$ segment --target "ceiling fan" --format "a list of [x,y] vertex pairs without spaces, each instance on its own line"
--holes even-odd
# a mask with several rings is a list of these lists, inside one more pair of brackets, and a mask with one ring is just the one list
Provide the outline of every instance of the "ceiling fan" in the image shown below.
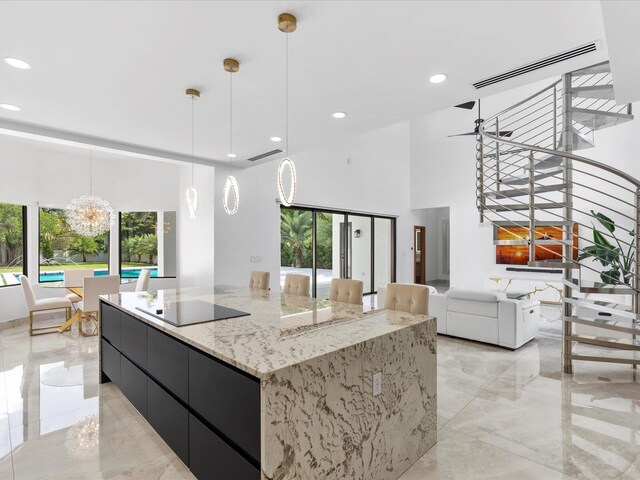
[[[477,100],[478,108],[478,118],[474,121],[475,127],[473,131],[460,134],[452,135],[447,136],[449,137],[466,136],[475,135],[479,133],[479,128],[480,124],[485,120],[481,118],[480,99]],[[459,108],[471,110],[475,107],[476,101],[470,101],[455,106],[455,108]],[[514,131],[507,130],[499,131],[498,134],[501,137],[510,137]]]

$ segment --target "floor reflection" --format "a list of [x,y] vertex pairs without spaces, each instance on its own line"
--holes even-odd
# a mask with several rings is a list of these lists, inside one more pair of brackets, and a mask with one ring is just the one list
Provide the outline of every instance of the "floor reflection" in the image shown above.
[[[611,364],[577,363],[573,377],[560,373],[560,340],[550,330],[516,352],[448,337],[438,338],[438,444],[403,475],[402,480],[449,479],[636,479],[640,478],[640,386],[635,371],[629,367]],[[0,331],[0,479],[98,479],[135,478],[194,479],[187,470],[116,388],[98,384],[98,352],[96,338],[81,338],[74,334],[29,337],[24,326]]]

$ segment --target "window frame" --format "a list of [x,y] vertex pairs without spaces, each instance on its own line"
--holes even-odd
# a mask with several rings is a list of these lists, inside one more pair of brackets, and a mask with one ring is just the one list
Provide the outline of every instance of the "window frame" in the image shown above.
[[[123,241],[122,222],[122,213],[139,213],[154,212],[157,214],[163,210],[154,211],[156,210],[140,210],[138,211],[118,211],[118,222],[117,226],[118,230],[118,258],[117,273],[122,279],[122,245]],[[170,276],[162,276],[150,277],[156,279],[173,279],[177,278],[177,271],[176,275]],[[176,249],[176,258],[178,253]],[[171,211],[170,209],[165,211]],[[158,250],[158,256],[160,253]],[[139,277],[135,277],[136,279]]]
[[[7,205],[11,205],[20,206],[22,211],[22,258],[23,256],[22,265],[22,275],[28,276],[28,238],[27,234],[28,230],[28,219],[27,206],[8,202],[0,202]],[[20,282],[19,284],[5,285],[0,284],[0,288],[15,287],[20,286]]]
[[[52,206],[37,206],[38,235],[36,240],[37,242],[38,259],[37,266],[37,274],[38,284],[43,284],[55,282],[59,282],[61,280],[49,280],[41,281],[41,266],[40,262],[41,252],[40,247],[41,225],[41,210],[45,209],[50,210],[59,210],[63,211],[67,208]],[[108,249],[107,254],[107,273],[110,274],[111,270],[111,255],[112,243],[110,238],[111,228],[107,232]]]

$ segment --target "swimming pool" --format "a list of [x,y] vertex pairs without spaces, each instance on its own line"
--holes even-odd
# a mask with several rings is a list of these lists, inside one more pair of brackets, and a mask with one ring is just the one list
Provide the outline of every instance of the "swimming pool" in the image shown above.
[[[49,272],[41,272],[39,278],[39,283],[58,281],[62,281],[64,278],[64,271],[51,271]],[[137,278],[139,275],[142,268],[126,268],[121,270],[121,278]],[[108,271],[106,269],[94,270],[94,276],[104,276],[108,275]],[[158,278],[157,266],[152,268],[148,268],[151,270],[151,278]]]

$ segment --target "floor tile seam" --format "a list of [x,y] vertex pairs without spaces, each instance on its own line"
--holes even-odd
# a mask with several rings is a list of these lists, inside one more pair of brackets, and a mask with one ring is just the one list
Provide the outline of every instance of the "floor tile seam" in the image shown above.
[[[464,410],[480,395],[486,390],[494,383],[498,380],[499,377],[495,377],[494,379],[490,381],[475,395],[455,414],[440,427],[445,428],[452,421]],[[456,431],[458,430],[452,429]]]
[[[566,480],[571,480],[573,477],[566,475],[563,470],[543,463],[535,459],[524,456],[521,454],[511,451],[499,446],[495,445],[480,438],[466,433],[466,432],[450,427],[446,427],[450,430],[463,435],[467,438],[481,443],[488,446],[499,450],[509,455],[513,455],[544,468],[557,472],[566,477]],[[514,444],[527,448],[529,448],[528,446],[516,440],[511,439],[492,431],[487,431],[485,432],[494,435]],[[444,424],[442,428],[446,428]]]

